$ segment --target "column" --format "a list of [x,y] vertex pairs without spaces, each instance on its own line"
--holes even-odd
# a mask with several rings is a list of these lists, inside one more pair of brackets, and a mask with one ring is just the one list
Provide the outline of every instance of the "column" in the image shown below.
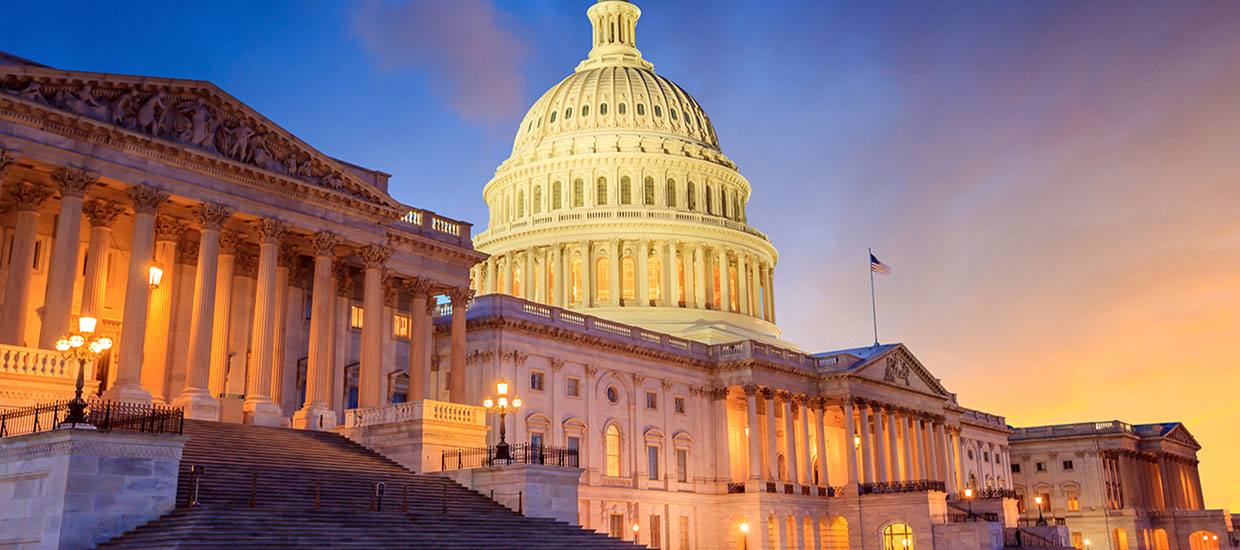
[[0,344],[16,346],[25,346],[25,329],[29,306],[31,276],[33,272],[33,267],[39,211],[43,204],[53,193],[49,187],[23,182],[15,185],[10,193],[16,213],[15,235],[10,250],[10,264],[1,318],[7,321],[0,324]]
[[[947,491],[949,495],[954,495],[958,493],[959,489],[959,476],[958,472],[956,447],[954,443],[955,435],[955,428],[949,425],[945,431],[944,447],[947,453],[948,474],[947,485]],[[1010,480],[1010,468],[1009,466],[1007,478]]]
[[681,289],[679,279],[677,275],[679,271],[677,265],[677,255],[679,247],[679,241],[675,240],[663,242],[664,253],[663,254],[663,292],[661,305],[668,307],[678,307],[679,303],[679,297]]
[[408,384],[409,390],[408,401],[419,401],[427,398],[427,378],[429,374],[429,366],[427,361],[428,349],[428,343],[424,335],[428,327],[431,323],[431,319],[422,313],[427,309],[428,295],[433,281],[420,277],[413,277],[405,280],[406,286],[410,294],[411,305],[410,314],[411,319],[408,375]]
[[749,306],[747,277],[747,273],[745,259],[745,253],[739,250],[736,255],[737,259],[737,281],[738,295],[737,299],[738,305],[738,311],[742,314],[747,315],[750,313]]
[[278,253],[278,259],[276,271],[276,306],[274,312],[273,350],[270,369],[271,375],[271,399],[278,409],[279,413],[283,418],[285,399],[285,375],[284,354],[286,343],[286,323],[288,316],[288,304],[290,288],[290,274],[299,257],[296,251],[282,243]]
[[452,306],[450,357],[450,401],[456,403],[466,403],[466,392],[469,382],[465,373],[466,332],[466,315],[467,307],[473,296],[473,292],[465,288],[455,288],[448,291]]
[[232,231],[221,231],[218,237],[218,256],[216,280],[216,294],[214,310],[212,340],[210,346],[210,389],[211,395],[218,398],[226,394],[229,355],[230,321],[232,305],[233,283],[237,252],[240,245],[240,236]]
[[515,252],[509,252],[502,255],[497,264],[502,279],[503,289],[503,293],[507,295],[514,295],[514,278],[513,270],[515,266]]
[[856,449],[854,443],[856,435],[855,426],[855,421],[853,411],[853,401],[851,397],[845,397],[842,404],[843,412],[843,421],[845,428],[845,441],[841,447],[844,453],[848,470],[848,474],[847,483],[852,494],[858,494],[857,490],[857,486],[859,478]]
[[566,245],[559,243],[552,245],[556,255],[556,264],[557,278],[554,287],[556,297],[555,306],[563,308],[569,308],[568,292],[571,285],[571,270],[569,256]]
[[922,434],[921,419],[918,415],[914,414],[911,419],[913,428],[913,440],[914,452],[917,460],[919,480],[929,480],[926,460],[926,456]]
[[861,451],[864,480],[865,484],[871,484],[875,481],[873,462],[872,443],[870,438],[869,419],[869,404],[862,401],[859,405],[859,420],[861,443]]
[[1194,461],[1189,468],[1189,477],[1192,484],[1192,492],[1194,496],[1196,509],[1204,509],[1204,501],[1199,473],[1198,462]]
[[754,481],[761,480],[763,476],[760,465],[760,444],[756,394],[760,391],[758,385],[750,384],[743,387],[746,397],[747,421],[746,430],[747,434],[749,471],[749,480]]
[[336,248],[340,242],[340,238],[330,233],[318,232],[310,238],[314,260],[314,268],[311,299],[311,317],[304,405],[294,414],[293,427],[301,429],[321,430],[334,428],[334,419],[324,419],[332,415],[328,402],[332,377],[330,344],[332,331],[331,322],[333,303],[335,296],[332,279],[333,262]]
[[886,427],[887,445],[890,458],[889,464],[890,474],[890,481],[906,481],[901,469],[900,451],[897,438],[898,432],[898,413],[896,407],[889,407],[887,410],[887,423]]
[[608,263],[609,267],[609,306],[614,307],[618,307],[621,302],[621,285],[620,266],[622,259],[621,248],[621,242],[617,239],[611,239],[608,243],[608,248],[607,252],[611,259]]
[[536,301],[536,295],[538,286],[537,282],[535,261],[536,255],[533,247],[526,249],[525,258],[525,267],[523,271],[524,276],[523,279],[522,298],[532,301]]
[[170,337],[169,330],[170,326],[174,271],[176,267],[176,250],[177,244],[188,225],[184,220],[162,215],[156,217],[155,228],[155,243],[154,264],[164,271],[160,285],[150,291],[149,315],[143,355],[145,360],[142,369],[142,387],[151,393],[153,402],[161,405],[166,404],[170,397],[166,385],[168,373],[167,368],[167,353]]
[[150,291],[149,280],[149,268],[153,259],[154,245],[155,213],[157,209],[169,196],[168,192],[142,185],[136,185],[127,190],[135,211],[121,332],[117,357],[117,375],[114,385],[103,395],[104,399],[142,403],[151,403],[151,393],[142,388],[141,382]]
[[683,275],[685,288],[685,308],[697,308],[696,293],[698,287],[696,283],[697,273],[700,269],[695,262],[695,256],[694,245],[686,243],[681,250],[682,260],[684,271]]
[[[937,420],[933,423],[930,436],[934,459],[935,471],[935,480],[946,482],[946,469],[945,452],[942,443],[942,423]],[[996,447],[995,453],[999,452]],[[992,456],[992,459],[997,457]]]
[[[729,391],[727,387],[709,389],[710,409],[712,416],[713,440],[715,444],[715,469],[716,481],[720,483],[727,483],[732,481],[730,449],[730,432],[728,424],[727,405],[727,399]],[[756,463],[751,456],[749,462],[751,473],[757,473]]]
[[885,413],[885,407],[881,406],[874,407],[875,447],[874,446],[875,458],[876,481],[885,483],[891,481],[887,471],[887,467],[886,436],[884,423]]
[[103,315],[106,288],[106,261],[111,249],[111,227],[123,209],[117,203],[104,200],[93,200],[85,206],[85,212],[91,226],[86,262],[85,279],[80,311],[81,315],[99,318]]
[[774,279],[774,271],[772,266],[767,269],[767,286],[766,290],[769,297],[769,305],[770,307],[769,320],[772,324],[776,323],[775,302]]
[[813,481],[814,477],[813,472],[814,467],[810,457],[810,443],[808,427],[808,411],[809,399],[803,395],[797,395],[795,398],[799,413],[799,423],[800,427],[799,432],[799,463],[804,470],[804,475],[801,479],[803,480],[802,484],[808,486],[814,485]]
[[635,305],[641,307],[649,306],[650,302],[649,267],[649,240],[644,238],[638,240],[635,267],[636,271],[635,276]]
[[220,232],[223,224],[232,214],[231,209],[220,205],[205,203],[198,208],[198,215],[201,226],[198,259],[196,272],[194,301],[192,307],[186,383],[185,388],[173,404],[184,409],[186,418],[209,420],[219,420],[219,402],[209,390],[211,367],[211,356],[217,279],[217,265],[220,243]]
[[761,285],[763,289],[762,297],[763,307],[763,316],[766,321],[771,322],[772,318],[770,284],[768,273],[765,267],[760,267]]
[[819,485],[826,487],[830,487],[830,480],[828,476],[826,449],[825,403],[822,398],[816,397],[811,400],[815,410],[816,430],[816,443],[818,458],[818,472],[820,481]]
[[730,307],[731,295],[729,271],[729,258],[725,249],[717,246],[716,251],[717,265],[719,266],[720,278],[720,309],[723,311],[731,311]]
[[97,182],[98,175],[87,171],[71,167],[61,167],[52,174],[52,179],[59,187],[61,200],[45,290],[43,314],[38,347],[45,349],[53,349],[57,340],[71,331],[70,317],[74,287],[78,266],[77,260],[79,247],[83,200],[86,190]]
[[781,479],[779,474],[778,465],[778,450],[776,434],[777,428],[775,417],[775,400],[776,392],[770,388],[763,388],[762,392],[765,399],[766,411],[766,427],[765,442],[764,446],[767,453],[767,463],[766,467],[767,475],[766,481],[777,481]]
[[800,484],[798,462],[798,455],[794,417],[796,413],[791,394],[783,391],[780,395],[783,407],[783,414],[785,421],[784,441],[785,445],[785,455],[789,477],[787,481],[795,486]]
[[486,261],[487,271],[485,293],[489,294],[493,294],[499,291],[497,284],[498,267],[497,265],[496,256],[490,256]]
[[765,318],[762,311],[760,287],[761,289],[761,280],[759,274],[759,268],[760,260],[756,257],[751,259],[747,265],[749,270],[750,280],[750,296],[749,300],[750,306],[750,312],[752,316],[760,318]]
[[695,291],[693,297],[694,307],[699,308],[706,309],[707,283],[706,275],[708,271],[706,266],[705,257],[704,244],[700,242],[693,244],[693,249],[692,253]]
[[363,313],[360,366],[359,371],[358,408],[376,407],[385,404],[385,378],[382,360],[383,316],[383,287],[382,283],[383,267],[392,254],[391,249],[372,244],[358,248],[358,254],[364,263]]
[[[246,384],[246,397],[243,403],[244,422],[252,424],[267,426],[280,426],[280,408],[274,404],[270,396],[275,344],[275,325],[278,319],[277,270],[280,240],[287,234],[288,226],[278,220],[263,218],[253,224],[253,233],[259,237],[259,256],[253,320],[251,353]],[[381,317],[375,316],[374,324],[381,325]],[[363,323],[363,344],[365,341],[366,322]],[[365,381],[360,379],[359,384],[364,387]],[[370,315],[371,311],[367,309],[365,314]]]
[[591,255],[590,242],[587,240],[582,240],[578,245],[582,263],[582,274],[580,283],[581,307],[590,307],[593,301],[594,273],[595,266]]
[[902,409],[899,419],[901,434],[903,441],[903,477],[905,481],[916,481],[915,466],[915,458],[912,451],[912,435],[910,427],[910,416],[908,412]]

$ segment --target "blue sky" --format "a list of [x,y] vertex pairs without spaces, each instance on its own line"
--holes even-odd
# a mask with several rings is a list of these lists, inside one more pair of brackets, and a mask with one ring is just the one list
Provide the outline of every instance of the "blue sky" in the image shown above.
[[[1183,420],[1201,441],[1207,505],[1240,508],[1240,482],[1225,468],[1240,452],[1232,434],[1240,413],[1228,404],[1240,382],[1234,344],[1240,336],[1240,78],[1240,4],[1221,2],[770,2],[645,0],[637,43],[656,70],[690,91],[711,116],[723,148],[754,187],[749,221],[771,237],[781,254],[776,278],[779,322],[787,340],[811,351],[867,345],[871,340],[867,246],[895,270],[878,280],[879,332],[883,341],[904,341],[969,406],[996,412],[1018,425],[1117,418],[1132,422]],[[588,1],[417,0],[402,2],[25,2],[8,6],[0,28],[0,49],[59,68],[209,80],[328,154],[392,174],[392,193],[401,201],[481,224],[486,221],[481,188],[508,154],[517,123],[541,93],[568,74],[589,49]]]

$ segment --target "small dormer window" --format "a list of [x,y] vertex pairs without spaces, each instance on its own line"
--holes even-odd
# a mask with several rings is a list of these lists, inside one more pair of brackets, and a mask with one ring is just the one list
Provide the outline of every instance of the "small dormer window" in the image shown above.
[[581,108],[581,117],[585,117],[589,116],[590,107],[587,103],[587,105],[583,105]]
[[661,117],[663,116],[662,109],[660,105],[655,105],[653,108],[654,112],[655,117]]
[[599,114],[602,115],[606,115],[608,111],[608,104],[606,103],[601,103],[599,106]]
[[568,119],[572,117],[572,107],[567,107],[566,109],[564,119]]
[[640,103],[636,105],[636,114],[639,116],[644,116],[645,114],[645,108],[643,103]]
[[622,103],[618,104],[618,114],[623,115],[627,114],[626,113],[626,103]]
[[554,111],[552,111],[549,121],[550,123],[554,123],[556,120],[557,113]]

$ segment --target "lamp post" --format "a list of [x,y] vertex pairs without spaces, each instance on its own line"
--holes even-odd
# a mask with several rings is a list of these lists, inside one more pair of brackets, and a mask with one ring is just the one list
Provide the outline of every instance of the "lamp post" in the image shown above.
[[79,319],[79,330],[62,337],[55,344],[55,349],[61,352],[66,359],[76,359],[79,367],[76,382],[75,397],[68,405],[69,413],[64,422],[74,425],[86,423],[85,409],[87,405],[82,396],[84,385],[84,371],[87,361],[96,357],[101,353],[112,347],[113,343],[110,337],[94,335],[97,323],[97,318],[82,315]]
[[484,400],[483,405],[489,413],[497,413],[500,419],[499,426],[500,442],[496,445],[495,460],[510,460],[509,446],[506,440],[506,425],[505,418],[510,410],[515,413],[522,405],[521,399],[514,395],[510,401],[508,396],[509,384],[503,378],[496,383],[497,397],[494,401],[489,395]]
[[1043,516],[1042,510],[1043,498],[1040,494],[1035,497],[1035,502],[1038,508],[1039,513],[1039,517],[1036,524],[1038,526],[1046,526],[1047,524]]
[[970,487],[966,487],[964,490],[964,494],[965,498],[968,502],[968,514],[966,519],[972,519],[976,521],[976,517],[972,511],[973,489]]

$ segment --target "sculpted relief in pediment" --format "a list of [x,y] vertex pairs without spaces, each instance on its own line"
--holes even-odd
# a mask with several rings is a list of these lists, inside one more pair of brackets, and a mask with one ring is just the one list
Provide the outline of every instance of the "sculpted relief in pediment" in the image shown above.
[[906,386],[910,386],[910,376],[911,368],[907,362],[900,360],[895,357],[888,357],[884,377],[884,381],[896,383],[901,383]]
[[316,185],[343,192],[368,200],[382,202],[382,197],[362,184],[350,181],[343,171],[325,161],[320,154],[268,127],[268,123],[255,119],[236,106],[213,96],[209,89],[178,88],[163,90],[123,82],[73,85],[41,83],[36,78],[23,81],[7,81],[0,84],[1,91],[38,103],[65,110],[86,117],[141,133],[190,146],[200,150]]

